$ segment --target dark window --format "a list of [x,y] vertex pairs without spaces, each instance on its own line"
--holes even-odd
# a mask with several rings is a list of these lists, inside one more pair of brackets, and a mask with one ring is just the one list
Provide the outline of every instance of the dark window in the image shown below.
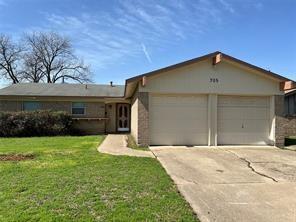
[[26,111],[32,111],[39,110],[41,109],[41,105],[40,102],[34,101],[24,101],[23,104],[23,110]]
[[85,115],[85,103],[79,102],[73,102],[72,105],[72,114],[75,115]]

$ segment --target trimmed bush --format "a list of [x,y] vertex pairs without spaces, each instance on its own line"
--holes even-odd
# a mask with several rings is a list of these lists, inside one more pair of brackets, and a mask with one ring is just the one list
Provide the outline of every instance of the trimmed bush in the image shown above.
[[47,110],[27,112],[0,112],[0,137],[21,137],[42,136],[46,136],[67,135],[72,133],[72,119],[70,115],[65,112],[59,112]]

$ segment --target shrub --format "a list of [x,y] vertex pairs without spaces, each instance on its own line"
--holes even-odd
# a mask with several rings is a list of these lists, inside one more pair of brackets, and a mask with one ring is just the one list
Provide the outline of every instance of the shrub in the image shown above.
[[42,136],[47,136],[64,135],[71,134],[72,130],[72,119],[70,115],[65,112],[58,112],[47,110],[27,112],[0,112],[0,137],[19,137]]

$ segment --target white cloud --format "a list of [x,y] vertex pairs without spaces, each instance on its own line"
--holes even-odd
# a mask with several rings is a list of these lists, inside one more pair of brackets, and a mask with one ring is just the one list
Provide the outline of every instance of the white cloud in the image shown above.
[[152,60],[149,53],[148,52],[146,47],[145,44],[141,43],[142,49],[145,56],[149,63],[152,63]]
[[232,13],[235,13],[235,11],[231,4],[226,0],[219,0],[220,3],[224,6],[226,10]]
[[[119,62],[124,62],[126,58],[141,56],[143,53],[148,61],[152,62],[151,58],[145,46],[149,46],[150,52],[166,47],[168,45],[173,45],[190,38],[201,35],[213,27],[223,24],[222,23],[225,10],[232,12],[235,9],[225,0],[221,0],[210,1],[206,0],[192,1],[174,0],[168,1],[148,0],[144,1],[130,0],[118,0],[117,6],[112,9],[112,12],[102,12],[94,14],[85,13],[75,16],[67,16],[59,14],[46,14],[47,22],[44,29],[52,29],[64,33],[72,38],[78,53],[84,57],[88,63],[92,64],[93,68],[97,69],[104,68],[111,64],[115,64]],[[219,1],[224,7],[216,7],[217,1]]]

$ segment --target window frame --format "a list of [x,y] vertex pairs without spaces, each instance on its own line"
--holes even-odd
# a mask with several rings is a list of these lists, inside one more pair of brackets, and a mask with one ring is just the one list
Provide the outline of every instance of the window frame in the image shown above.
[[[41,109],[42,105],[40,101],[23,101],[22,104],[22,110],[28,112],[32,112],[37,111],[42,109],[42,107]],[[25,104],[28,103],[33,103],[38,104],[38,108],[37,109],[33,109],[27,110],[25,108]]]
[[[85,102],[72,102],[71,105],[71,115],[80,116],[85,116],[86,114],[86,103]],[[76,109],[74,108],[82,109],[83,108],[84,111],[83,114],[77,114],[73,113],[73,108]],[[76,103],[76,104],[79,103],[83,104],[83,107],[74,107],[73,105]]]

